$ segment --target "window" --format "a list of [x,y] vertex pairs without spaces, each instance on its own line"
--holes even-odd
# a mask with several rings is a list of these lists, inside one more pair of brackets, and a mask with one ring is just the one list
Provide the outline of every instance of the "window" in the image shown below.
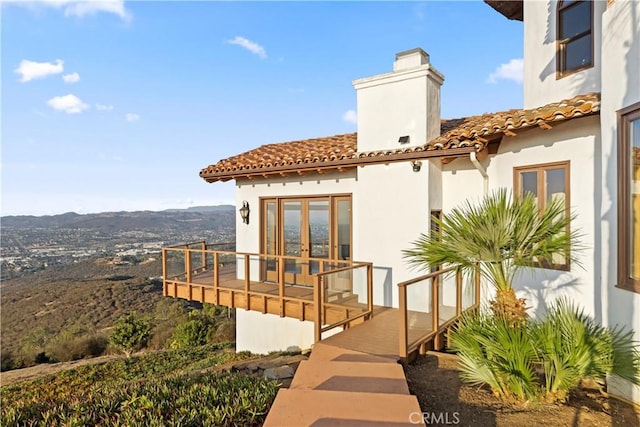
[[[514,184],[515,194],[522,196],[528,193],[533,194],[541,211],[553,200],[559,199],[563,201],[565,205],[565,214],[570,216],[569,169],[569,161],[526,166],[514,168]],[[541,263],[540,267],[563,270],[569,270],[569,264],[568,259],[560,255],[554,255],[550,261]]]
[[561,78],[567,75],[593,66],[593,5],[591,1],[559,1],[557,12],[557,78]]
[[618,112],[618,283],[618,287],[640,293],[640,102]]

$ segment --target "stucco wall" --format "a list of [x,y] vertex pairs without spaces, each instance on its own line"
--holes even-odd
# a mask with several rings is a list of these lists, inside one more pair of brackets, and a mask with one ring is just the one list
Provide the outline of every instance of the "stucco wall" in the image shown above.
[[[583,268],[573,266],[570,272],[542,269],[528,269],[514,284],[520,297],[526,297],[531,315],[542,315],[546,305],[558,296],[565,295],[579,304],[589,313],[594,313],[594,264],[595,252],[593,235],[595,207],[593,193],[595,164],[594,149],[599,144],[598,133],[599,120],[597,116],[556,125],[551,131],[537,130],[522,132],[516,137],[504,137],[498,153],[483,161],[489,177],[489,192],[499,188],[513,189],[513,167],[570,160],[570,180],[571,208],[578,215],[573,226],[583,231],[581,242],[585,249],[578,254]],[[482,176],[468,159],[458,159],[443,167],[443,205],[445,212],[467,201],[476,202],[482,198],[483,192]],[[492,297],[491,289],[482,289],[485,299]]]
[[274,351],[283,351],[294,348],[307,349],[311,347],[314,342],[314,322],[297,320],[292,318],[281,318],[275,315],[237,309],[236,314],[236,351],[248,351],[258,354],[264,354]]
[[398,303],[397,283],[419,275],[417,271],[410,271],[402,255],[402,250],[408,248],[411,242],[417,239],[420,233],[428,230],[429,219],[428,192],[430,163],[424,160],[420,172],[413,172],[411,164],[406,162],[384,165],[369,166],[358,170],[357,192],[354,196],[354,259],[373,262],[374,266],[374,304],[397,307]]
[[[598,312],[603,324],[614,325],[624,325],[635,330],[634,340],[640,341],[640,294],[614,287],[617,281],[617,155],[617,111],[640,101],[640,3],[636,1],[614,1],[603,15],[603,27],[610,29],[604,32],[602,42],[602,78],[601,111],[602,141],[600,152],[600,169],[603,179],[597,184],[602,189],[598,193],[600,209],[597,223],[601,225],[597,232],[596,237],[603,249],[599,263],[599,268],[602,277],[601,302]],[[640,388],[617,378],[613,378],[608,384],[608,392],[640,402]]]
[[[358,151],[369,151],[391,149],[421,145],[438,135],[440,130],[440,86],[444,78],[428,64],[353,81],[357,96],[358,115],[357,119],[358,131]],[[400,136],[410,136],[409,144],[401,145],[398,141]]]
[[600,66],[602,62],[600,52],[602,14],[606,7],[606,1],[593,1],[594,15],[594,67],[564,77],[560,79],[556,79],[556,19],[557,1],[524,1],[524,14],[525,18],[524,27],[524,108],[534,108],[545,104],[572,97],[576,95],[600,90]]
[[[236,202],[238,206],[245,200],[249,202],[251,209],[250,224],[244,224],[238,218],[236,235],[238,251],[258,253],[260,249],[259,204],[260,197],[304,196],[326,194],[352,194],[353,238],[353,260],[374,263],[374,304],[398,307],[397,283],[416,276],[419,272],[409,270],[401,252],[424,231],[428,230],[430,209],[428,188],[430,175],[437,177],[438,171],[430,171],[434,166],[428,161],[423,161],[421,170],[415,173],[410,162],[369,166],[343,174],[329,174],[265,180],[242,180],[237,183]],[[243,310],[238,310],[239,325],[237,339],[237,348],[254,351],[264,351],[271,345],[269,339],[260,338],[258,331],[262,329],[265,321],[278,323],[278,339],[272,343],[281,347],[295,345],[303,348],[313,337],[313,330],[304,322],[286,322],[286,327],[279,323],[282,319],[274,315],[257,316]],[[439,206],[439,188],[430,197]],[[268,351],[280,349],[273,347]]]

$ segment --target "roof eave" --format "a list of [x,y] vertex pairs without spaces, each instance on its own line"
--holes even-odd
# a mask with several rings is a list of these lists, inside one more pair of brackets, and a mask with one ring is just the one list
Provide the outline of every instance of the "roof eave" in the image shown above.
[[272,177],[275,175],[284,175],[296,173],[305,173],[317,171],[327,171],[345,169],[350,169],[360,166],[362,167],[377,164],[384,164],[432,158],[444,158],[457,157],[465,155],[484,147],[475,143],[468,146],[456,148],[413,151],[387,155],[374,155],[368,158],[366,153],[362,153],[360,157],[342,160],[317,163],[307,163],[290,165],[265,169],[246,169],[216,173],[200,173],[201,178],[210,183],[218,181],[226,181],[239,178],[268,177]]
[[511,20],[523,21],[523,0],[510,0],[506,1],[490,0],[484,0],[484,2],[500,13],[507,18]]

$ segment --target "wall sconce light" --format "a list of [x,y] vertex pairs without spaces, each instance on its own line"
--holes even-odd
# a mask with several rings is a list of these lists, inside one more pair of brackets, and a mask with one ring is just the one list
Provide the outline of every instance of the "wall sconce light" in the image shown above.
[[406,144],[410,142],[410,136],[408,135],[404,136],[400,136],[398,142],[401,144]]
[[422,162],[418,160],[413,160],[415,161],[411,161],[412,168],[414,172],[418,172],[421,170]]
[[243,223],[248,224],[249,224],[249,215],[250,211],[248,201],[244,200],[242,206],[239,210]]

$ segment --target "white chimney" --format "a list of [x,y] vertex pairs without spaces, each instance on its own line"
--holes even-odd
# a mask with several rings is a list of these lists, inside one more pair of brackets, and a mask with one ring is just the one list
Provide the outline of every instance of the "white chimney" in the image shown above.
[[403,148],[421,145],[440,134],[440,88],[444,80],[444,76],[431,66],[428,53],[419,48],[396,54],[392,72],[353,81],[357,96],[357,111],[358,151],[371,151]]

